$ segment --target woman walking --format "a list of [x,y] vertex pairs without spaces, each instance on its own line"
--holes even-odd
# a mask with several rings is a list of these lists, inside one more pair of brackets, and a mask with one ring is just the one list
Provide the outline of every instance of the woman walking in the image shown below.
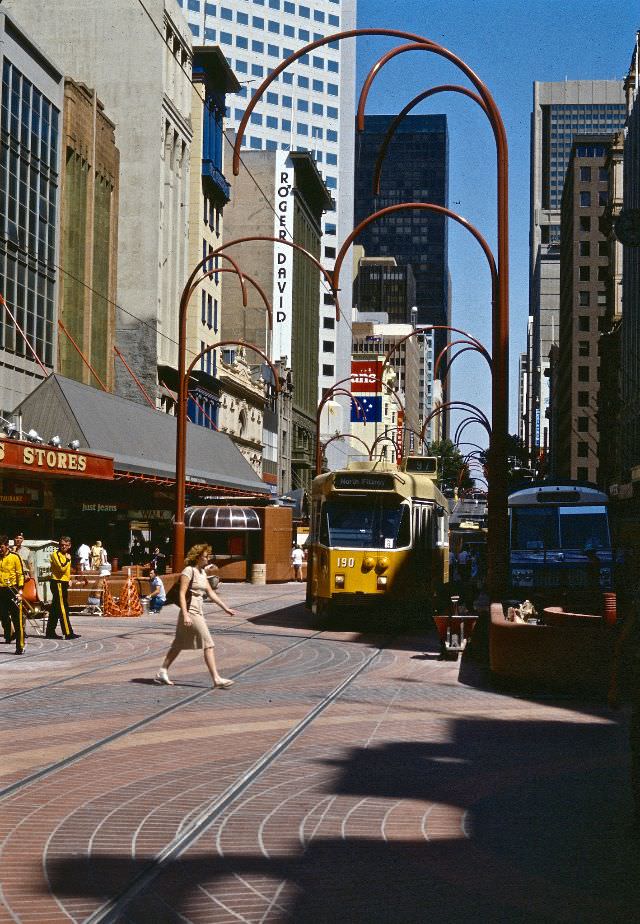
[[238,615],[235,611],[227,607],[220,598],[211,588],[205,569],[212,554],[211,546],[200,544],[191,548],[185,557],[185,567],[180,576],[179,595],[180,610],[174,640],[155,678],[155,683],[173,685],[167,670],[182,650],[203,649],[205,663],[212,678],[214,687],[226,689],[233,685],[234,681],[222,677],[217,670],[214,653],[214,644],[203,614],[203,599],[205,595],[223,609],[226,614],[233,616]]

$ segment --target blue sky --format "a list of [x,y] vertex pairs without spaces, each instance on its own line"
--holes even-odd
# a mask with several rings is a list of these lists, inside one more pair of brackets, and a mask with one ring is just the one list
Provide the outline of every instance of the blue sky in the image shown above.
[[[627,72],[640,19],[640,5],[632,0],[456,0],[358,0],[358,27],[389,27],[414,32],[446,46],[464,60],[485,82],[501,110],[509,142],[510,174],[510,323],[511,334],[510,429],[516,431],[517,361],[525,346],[529,278],[528,265],[530,122],[533,80],[558,81],[566,79],[622,79]],[[444,94],[420,104],[415,113],[447,113],[450,145],[450,207],[475,224],[495,250],[495,146],[489,123],[474,102],[454,94]],[[489,278],[485,259],[473,238],[452,222],[449,239],[449,261],[453,291],[453,324],[469,331],[491,347]],[[368,113],[396,113],[418,92],[438,83],[469,83],[457,69],[433,55],[414,51],[392,61],[374,83],[367,109]],[[452,366],[453,398],[478,403],[485,411],[490,409],[490,385],[484,361],[468,351]],[[399,41],[378,37],[358,39],[358,91],[371,64]],[[466,428],[465,438],[485,443],[482,429]]]

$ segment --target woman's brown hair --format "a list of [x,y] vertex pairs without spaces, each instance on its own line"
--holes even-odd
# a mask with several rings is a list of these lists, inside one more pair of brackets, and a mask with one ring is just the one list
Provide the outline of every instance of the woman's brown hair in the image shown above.
[[210,556],[212,553],[212,547],[206,543],[202,543],[191,547],[185,556],[184,563],[189,566],[193,566],[199,557],[204,553]]

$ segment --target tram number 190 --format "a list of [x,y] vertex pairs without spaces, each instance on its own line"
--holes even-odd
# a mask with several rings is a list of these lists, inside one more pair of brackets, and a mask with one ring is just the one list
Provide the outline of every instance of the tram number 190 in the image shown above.
[[344,557],[339,557],[337,561],[338,568],[345,568],[349,567],[350,568],[354,567],[355,563],[355,559],[352,557],[348,558]]

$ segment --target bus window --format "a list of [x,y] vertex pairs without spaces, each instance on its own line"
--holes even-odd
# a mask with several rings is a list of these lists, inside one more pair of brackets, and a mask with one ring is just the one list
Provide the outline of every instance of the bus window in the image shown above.
[[513,550],[530,551],[560,548],[556,510],[548,508],[513,507],[511,513],[512,517],[511,530],[511,546]]
[[608,527],[607,512],[605,506],[584,506],[580,507],[559,507],[560,522],[561,548],[569,550],[594,550],[611,548]]

